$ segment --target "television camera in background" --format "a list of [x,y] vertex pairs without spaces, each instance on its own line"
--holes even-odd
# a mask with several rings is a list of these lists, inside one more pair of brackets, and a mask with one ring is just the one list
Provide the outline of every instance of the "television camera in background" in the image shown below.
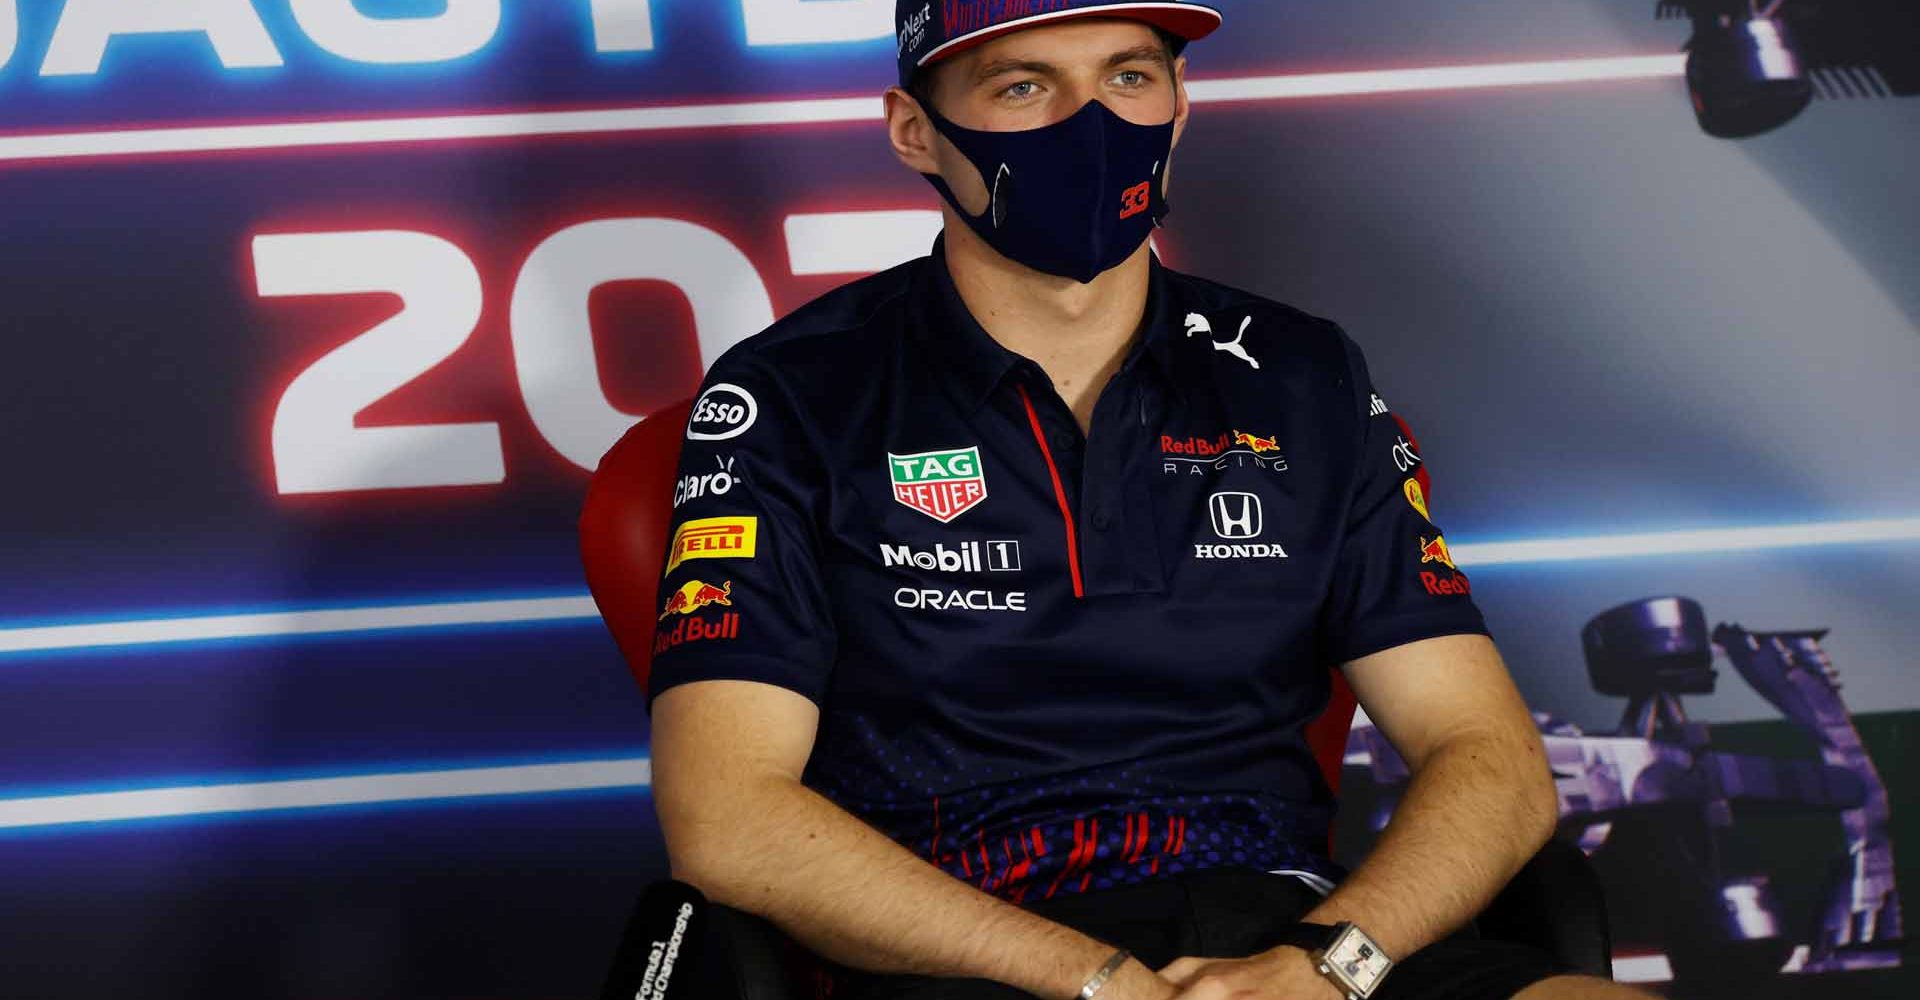
[[1826,99],[1887,98],[1920,94],[1920,4],[1910,0],[1659,0],[1655,15],[1662,20],[1690,19],[1693,26],[1685,79],[1701,129],[1718,138],[1743,138],[1775,129],[1801,114],[1816,96]]
[[[1709,633],[1701,605],[1685,597],[1661,597],[1620,605],[1593,618],[1581,633],[1589,676],[1598,693],[1628,699],[1618,731],[1590,734],[1544,713],[1536,713],[1559,794],[1561,838],[1578,843],[1591,857],[1606,887],[1618,954],[1665,951],[1680,996],[1730,991],[1755,978],[1897,966],[1904,935],[1895,872],[1888,792],[1842,700],[1837,672],[1819,643],[1826,631],[1758,632],[1723,623]],[[1681,697],[1714,692],[1716,650],[1817,749],[1817,757],[1762,756],[1720,749],[1706,724],[1689,721]],[[1377,728],[1361,716],[1349,734],[1343,799],[1358,792],[1374,801],[1367,820],[1375,832],[1384,827],[1408,780],[1407,767]],[[1795,856],[1793,865],[1768,869],[1740,856],[1757,841],[1742,829],[1771,816],[1826,827],[1805,842],[1832,845],[1828,857]],[[1796,906],[1780,898],[1775,886],[1798,879],[1814,886]],[[1373,788],[1352,780],[1355,766],[1369,769]]]

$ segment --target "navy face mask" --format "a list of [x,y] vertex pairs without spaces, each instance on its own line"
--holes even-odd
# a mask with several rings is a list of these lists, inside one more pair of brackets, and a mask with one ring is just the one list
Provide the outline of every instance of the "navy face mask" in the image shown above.
[[1161,185],[1173,145],[1174,123],[1147,127],[1128,122],[1095,99],[1070,118],[1044,128],[1010,132],[977,131],[959,127],[927,107],[928,120],[979,170],[992,196],[987,211],[976,218],[965,210],[941,176],[924,175],[978,235],[1003,256],[1034,269],[1086,283],[1132,256],[1170,210]]

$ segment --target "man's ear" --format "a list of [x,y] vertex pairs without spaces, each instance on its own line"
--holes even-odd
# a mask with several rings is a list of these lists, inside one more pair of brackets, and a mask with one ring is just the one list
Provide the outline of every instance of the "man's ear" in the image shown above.
[[890,144],[900,162],[913,171],[923,174],[936,174],[940,172],[934,146],[936,132],[916,99],[901,87],[892,87],[885,92],[883,99]]
[[1175,60],[1173,69],[1176,98],[1174,145],[1177,146],[1188,122],[1190,110],[1189,100],[1184,80],[1187,58],[1183,55]]

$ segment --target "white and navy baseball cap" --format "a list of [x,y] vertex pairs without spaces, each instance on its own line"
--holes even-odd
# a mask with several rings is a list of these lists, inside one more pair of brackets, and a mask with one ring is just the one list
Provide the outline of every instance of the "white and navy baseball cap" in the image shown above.
[[1220,12],[1204,4],[1182,0],[1119,2],[1112,0],[896,0],[900,83],[905,87],[919,69],[1009,33],[1031,27],[1089,17],[1125,18],[1145,22],[1168,32],[1183,43],[1205,37],[1219,27],[1223,19]]

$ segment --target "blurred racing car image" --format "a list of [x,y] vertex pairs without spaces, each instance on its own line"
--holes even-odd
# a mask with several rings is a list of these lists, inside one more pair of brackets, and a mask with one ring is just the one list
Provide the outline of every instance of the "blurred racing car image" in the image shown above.
[[[1625,604],[1594,617],[1581,632],[1587,667],[1595,691],[1628,700],[1617,730],[1594,734],[1536,711],[1560,798],[1559,838],[1580,845],[1601,875],[1615,932],[1616,954],[1664,953],[1677,988],[1685,995],[1726,994],[1764,977],[1898,966],[1905,933],[1896,883],[1888,792],[1841,697],[1838,673],[1819,643],[1826,631],[1753,632],[1733,623],[1708,630],[1701,604],[1684,597],[1658,597]],[[1718,745],[1707,725],[1688,720],[1681,697],[1714,692],[1716,652],[1810,744],[1806,756],[1792,757],[1735,752]],[[1381,733],[1361,713],[1349,734],[1343,798],[1372,800],[1366,820],[1375,833],[1384,827],[1408,779],[1408,769]],[[1825,855],[1765,859],[1755,827],[1779,818],[1802,826],[1800,843],[1824,844]],[[1798,881],[1801,890],[1784,899],[1779,887]],[[1372,784],[1351,780],[1362,767]]]

